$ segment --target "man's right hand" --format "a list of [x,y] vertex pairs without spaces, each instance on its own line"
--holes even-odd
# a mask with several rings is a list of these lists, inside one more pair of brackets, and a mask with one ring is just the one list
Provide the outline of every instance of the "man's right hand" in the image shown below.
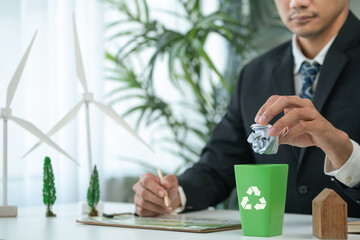
[[[160,181],[159,177],[150,173],[146,173],[141,175],[138,182],[131,188],[135,191],[134,202],[136,206],[136,213],[141,216],[154,216],[162,214],[169,214],[181,205],[180,198],[178,191],[178,181],[176,175],[168,175],[164,177],[162,181]],[[169,207],[165,207],[164,198],[167,191],[169,199]]]

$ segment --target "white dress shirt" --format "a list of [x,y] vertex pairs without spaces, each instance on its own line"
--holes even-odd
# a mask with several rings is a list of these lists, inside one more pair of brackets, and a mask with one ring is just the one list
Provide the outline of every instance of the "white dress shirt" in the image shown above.
[[[325,156],[324,171],[325,175],[333,176],[339,181],[348,187],[352,187],[360,183],[360,148],[359,144],[354,141],[350,139],[353,145],[353,151],[349,158],[345,163],[340,169],[335,170],[331,162],[329,161],[327,156]],[[329,49],[334,41],[336,36],[331,39],[324,47],[315,58],[311,59],[306,58],[303,54],[299,48],[297,42],[296,37],[297,36],[293,35],[292,40],[292,52],[294,59],[294,87],[296,95],[299,95],[302,85],[302,78],[300,68],[303,62],[306,61],[312,64],[316,62],[323,66],[326,55]],[[184,210],[186,203],[186,197],[184,192],[181,186],[179,186],[179,192],[181,203],[181,207],[177,208],[173,213],[176,214]],[[316,96],[316,87],[318,82],[320,70],[315,79],[313,88],[314,88]]]

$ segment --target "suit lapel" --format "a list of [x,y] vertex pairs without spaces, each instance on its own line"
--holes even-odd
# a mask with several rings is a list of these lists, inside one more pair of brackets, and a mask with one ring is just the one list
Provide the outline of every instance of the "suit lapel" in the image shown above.
[[272,84],[274,92],[278,95],[294,95],[295,92],[294,87],[293,67],[294,63],[293,62],[293,58],[291,50],[291,45],[289,42],[288,46],[283,55],[279,55],[279,59],[278,60],[275,64],[273,70],[272,78],[273,80],[273,84]]
[[315,94],[313,102],[314,105],[319,112],[321,112],[327,99],[331,92],[342,71],[348,60],[347,56],[340,50],[335,48],[336,49],[330,49],[326,57],[323,65],[321,68],[318,84],[316,88]]
[[350,11],[347,19],[342,27],[333,43],[328,52],[326,56],[322,67],[321,67],[319,80],[315,94],[313,102],[317,110],[321,113],[322,110],[332,90],[348,60],[348,58],[344,51],[346,51],[357,45],[360,39],[360,35],[358,31],[354,30],[360,28],[360,22]]

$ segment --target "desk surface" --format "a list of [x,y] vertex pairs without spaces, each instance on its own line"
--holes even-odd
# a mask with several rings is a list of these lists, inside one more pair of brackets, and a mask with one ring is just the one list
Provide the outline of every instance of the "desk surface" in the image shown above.
[[[111,239],[142,240],[146,239],[167,240],[190,239],[203,240],[234,239],[238,240],[243,239],[253,240],[253,237],[244,237],[241,230],[235,230],[211,233],[190,233],[152,230],[95,226],[87,225],[76,223],[75,221],[85,216],[80,214],[80,204],[70,204],[68,205],[55,205],[54,210],[58,217],[54,218],[47,218],[44,216],[45,212],[45,207],[41,206],[37,207],[30,207],[18,208],[18,218],[0,218],[0,239],[38,239],[85,239],[89,240],[102,239]],[[312,219],[311,215],[290,214],[285,214],[284,222],[283,235],[271,238],[272,240],[285,239],[313,239],[312,234]],[[123,212],[134,211],[134,204],[116,203],[110,203],[106,202],[104,206],[106,212],[110,213],[115,212]],[[239,217],[239,211],[225,210],[221,212],[223,217],[235,218]],[[349,234],[348,240],[360,239],[360,235]],[[256,240],[268,239],[270,238],[256,238]],[[211,216],[211,212],[206,216]]]

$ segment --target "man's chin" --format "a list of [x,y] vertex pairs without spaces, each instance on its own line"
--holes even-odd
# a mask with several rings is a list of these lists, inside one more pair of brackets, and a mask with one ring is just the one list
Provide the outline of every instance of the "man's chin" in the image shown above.
[[322,31],[318,30],[320,29],[313,30],[315,29],[297,29],[293,31],[292,31],[296,36],[304,38],[313,38],[319,36]]

